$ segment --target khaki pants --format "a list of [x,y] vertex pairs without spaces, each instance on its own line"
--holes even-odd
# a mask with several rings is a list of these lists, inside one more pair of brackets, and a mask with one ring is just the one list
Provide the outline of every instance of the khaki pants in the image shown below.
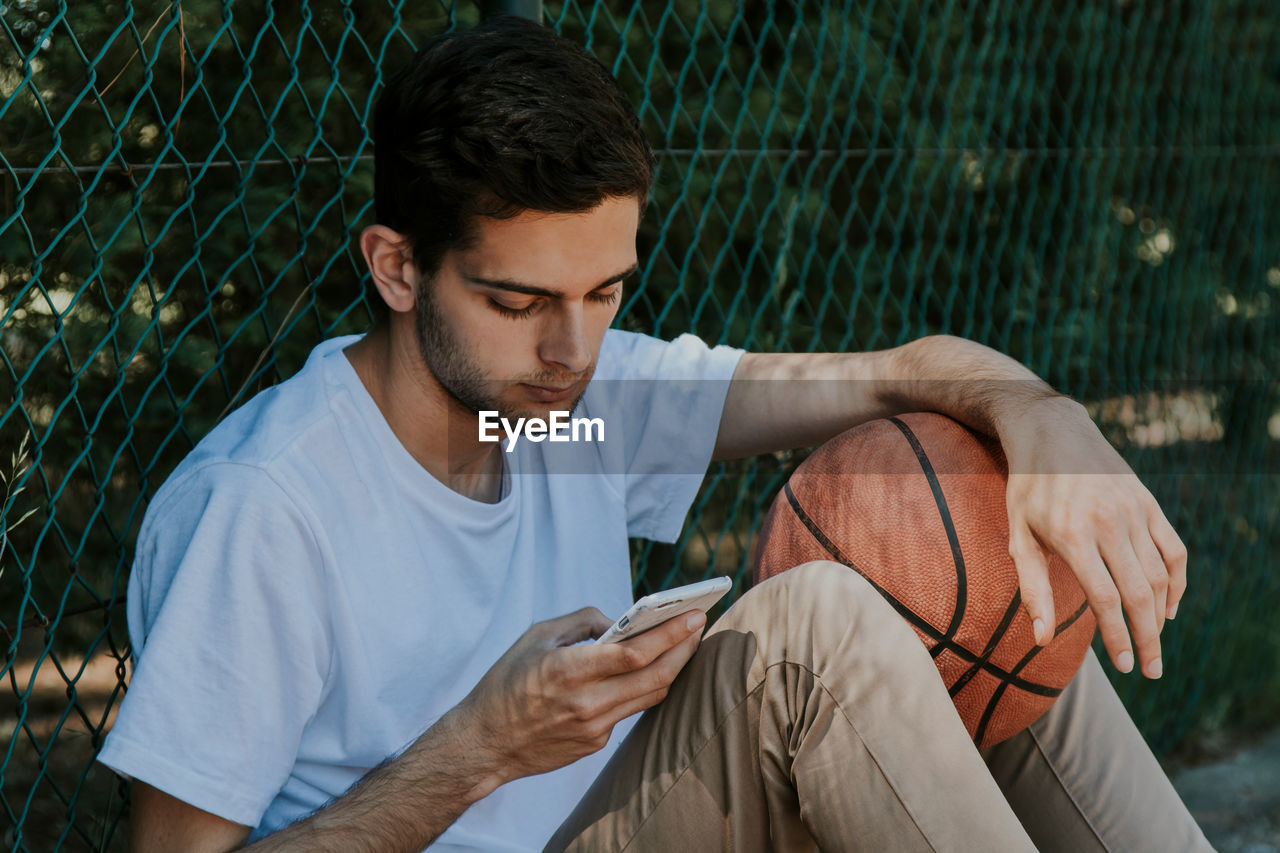
[[929,655],[912,630],[860,575],[837,563],[817,562],[798,567],[751,589],[714,625],[662,704],[646,713],[546,849],[588,851],[832,850],[899,851],[1178,851],[1211,849],[1139,735],[1091,652],[1077,677],[1040,721],[1010,740],[980,753],[963,727]]

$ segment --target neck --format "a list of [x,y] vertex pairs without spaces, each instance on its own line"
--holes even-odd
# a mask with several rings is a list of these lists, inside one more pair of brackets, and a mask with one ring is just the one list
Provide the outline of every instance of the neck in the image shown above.
[[479,443],[476,416],[447,391],[426,366],[411,336],[393,334],[387,322],[383,324],[343,351],[396,437],[419,464],[447,487],[471,499],[492,503],[500,498],[502,476],[502,459],[499,445]]

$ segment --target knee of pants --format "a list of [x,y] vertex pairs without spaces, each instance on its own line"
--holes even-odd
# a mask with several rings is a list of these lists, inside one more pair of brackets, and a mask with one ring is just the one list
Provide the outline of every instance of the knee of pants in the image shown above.
[[883,596],[862,575],[845,565],[831,561],[813,561],[796,566],[756,585],[725,615],[726,626],[801,634],[818,648],[849,642],[873,644],[879,648],[907,649],[910,656],[918,649],[930,669],[935,669],[916,633]]

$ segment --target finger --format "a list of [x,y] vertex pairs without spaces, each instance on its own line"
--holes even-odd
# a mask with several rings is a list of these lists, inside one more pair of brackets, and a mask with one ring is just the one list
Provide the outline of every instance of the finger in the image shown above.
[[1174,618],[1187,584],[1186,570],[1188,554],[1184,544],[1157,505],[1148,521],[1148,528],[1152,539],[1159,551],[1169,574],[1166,617],[1170,619]]
[[1155,620],[1157,633],[1161,633],[1167,616],[1168,608],[1169,573],[1160,553],[1144,525],[1131,531],[1131,544],[1153,593],[1153,613]]
[[1147,677],[1156,678],[1162,674],[1162,665],[1159,636],[1155,615],[1155,598],[1152,588],[1130,543],[1123,539],[1108,545],[1103,557],[1119,593],[1142,671]]
[[584,672],[597,678],[606,678],[643,669],[680,643],[701,630],[705,623],[705,614],[701,611],[692,611],[670,619],[639,635],[616,643],[582,647],[581,653],[584,657]]
[[636,713],[647,710],[662,702],[668,695],[670,687],[662,687],[617,706],[609,715],[613,725]]
[[683,641],[660,655],[649,665],[641,669],[614,676],[601,683],[618,697],[618,707],[629,706],[638,699],[667,689],[696,652],[702,637],[695,631]]
[[1079,580],[1095,617],[1105,647],[1113,663],[1120,672],[1127,673],[1132,669],[1134,660],[1127,627],[1123,615],[1121,598],[1110,573],[1096,549],[1087,555],[1081,554],[1065,555]]
[[1054,601],[1047,560],[1043,551],[1030,529],[1024,523],[1015,523],[1011,522],[1011,536],[1009,550],[1017,572],[1022,603],[1032,621],[1033,633],[1037,645],[1043,646],[1051,639],[1056,622]]
[[614,727],[620,722],[628,717],[657,705],[668,695],[668,688],[664,686],[640,696],[629,698],[615,705],[603,706],[597,717],[584,721],[577,730],[577,736],[571,738],[574,742],[587,745],[589,754],[603,748],[607,743]]
[[598,637],[612,624],[611,620],[595,607],[586,607],[578,610],[534,625],[530,630],[548,647],[566,646]]
[[589,741],[600,737],[601,730],[610,728],[620,720],[659,701],[697,648],[701,636],[695,632],[659,656],[646,667],[601,679],[579,689],[566,705],[567,712],[581,725]]

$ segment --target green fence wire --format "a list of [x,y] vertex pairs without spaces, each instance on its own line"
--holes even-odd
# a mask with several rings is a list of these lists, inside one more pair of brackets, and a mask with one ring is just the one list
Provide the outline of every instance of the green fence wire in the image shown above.
[[[642,276],[625,303],[620,325],[669,337],[685,331],[752,349],[801,351],[885,348],[933,331],[964,335],[1004,350],[1084,402],[1154,491],[1191,550],[1192,589],[1166,640],[1167,677],[1154,685],[1119,679],[1121,693],[1150,740],[1163,751],[1195,732],[1280,716],[1280,582],[1271,571],[1280,552],[1280,388],[1280,216],[1280,19],[1266,0],[922,0],[587,3],[548,2],[546,22],[591,48],[631,92],[657,154],[657,188],[640,233]],[[123,601],[134,538],[148,499],[179,459],[230,408],[295,371],[318,339],[363,329],[370,318],[354,234],[372,220],[369,115],[382,79],[432,34],[479,19],[472,4],[285,0],[281,2],[0,0],[0,470],[1,474],[0,629],[5,649],[0,696],[0,829],[11,850],[124,849],[125,786],[92,762],[129,675]],[[782,455],[712,472],[677,546],[635,545],[636,585],[644,590],[712,572],[742,575],[760,517],[796,459]]]

